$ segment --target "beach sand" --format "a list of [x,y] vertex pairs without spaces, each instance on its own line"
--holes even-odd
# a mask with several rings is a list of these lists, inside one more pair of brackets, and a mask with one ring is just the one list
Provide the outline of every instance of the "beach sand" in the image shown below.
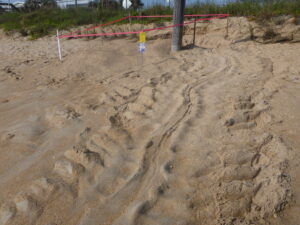
[[249,35],[249,22],[244,18],[229,18],[228,36],[226,37],[226,19],[197,25],[196,47],[191,47],[192,31],[187,27],[184,39],[185,49],[175,53],[170,51],[171,44],[170,31],[163,31],[147,33],[146,51],[143,55],[138,52],[138,41],[135,37],[61,40],[63,52],[63,62],[58,60],[55,36],[32,41],[16,36],[0,35],[0,225],[203,225],[248,225],[252,224],[293,225],[300,224],[300,210],[300,103],[300,44],[296,38],[300,31],[300,27],[287,22],[275,28],[286,35],[293,35],[294,40],[278,43],[268,42],[264,32],[258,29],[254,31],[257,41],[252,41]]

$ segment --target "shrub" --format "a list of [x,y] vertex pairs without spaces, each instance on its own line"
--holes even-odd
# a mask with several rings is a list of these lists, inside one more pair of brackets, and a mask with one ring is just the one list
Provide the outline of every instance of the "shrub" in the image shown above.
[[24,5],[24,9],[27,11],[32,11],[43,8],[57,8],[57,4],[55,0],[26,0],[25,4]]
[[270,28],[264,33],[263,38],[265,40],[269,40],[274,38],[278,36],[278,34],[272,29]]
[[130,8],[136,10],[142,8],[144,4],[143,4],[141,0],[130,0],[131,4]]

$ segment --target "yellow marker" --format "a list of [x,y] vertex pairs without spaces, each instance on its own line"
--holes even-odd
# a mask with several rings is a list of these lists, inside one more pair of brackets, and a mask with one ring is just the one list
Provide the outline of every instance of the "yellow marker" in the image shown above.
[[138,33],[140,34],[139,37],[140,37],[139,42],[141,43],[145,43],[146,41],[146,33],[144,32],[140,32],[142,33]]

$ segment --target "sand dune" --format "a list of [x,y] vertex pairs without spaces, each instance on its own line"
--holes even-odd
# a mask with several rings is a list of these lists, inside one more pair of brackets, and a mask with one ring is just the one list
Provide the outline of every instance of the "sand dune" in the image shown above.
[[[75,39],[62,41],[64,61],[60,62],[57,57],[55,37],[49,37],[30,42],[20,37],[11,37],[1,34],[0,43],[0,225],[25,225],[29,224],[46,225],[145,225],[282,224],[299,224],[299,150],[300,145],[299,136],[300,107],[299,103],[300,45],[297,41],[300,27],[288,22],[274,27],[280,37],[293,37],[288,39],[267,40],[263,28],[243,18],[230,18],[228,37],[226,37],[226,19],[197,25],[196,47],[174,53],[170,52],[169,31],[161,31],[148,34],[147,51],[142,58],[138,51],[136,38],[99,38],[91,40]],[[186,28],[185,45],[190,44],[192,39],[190,28]],[[249,26],[255,26],[255,41],[250,40]]]

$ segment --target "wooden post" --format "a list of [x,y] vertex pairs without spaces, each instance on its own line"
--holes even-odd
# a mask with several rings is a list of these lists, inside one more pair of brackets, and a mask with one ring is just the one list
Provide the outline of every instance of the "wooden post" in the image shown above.
[[228,34],[229,22],[229,18],[227,15],[227,22],[226,29],[226,33],[225,38],[228,38],[229,32]]
[[[131,26],[131,14],[129,10],[129,22]],[[126,0],[126,1],[127,1],[128,0]],[[127,7],[127,6],[126,5],[126,7]]]
[[196,27],[196,18],[194,21],[194,26],[193,39],[193,44],[195,47],[195,41]]
[[185,0],[174,0],[173,19],[173,25],[178,25],[174,27],[173,26],[172,45],[172,51],[178,51],[182,48],[182,44],[183,26],[184,16]]

